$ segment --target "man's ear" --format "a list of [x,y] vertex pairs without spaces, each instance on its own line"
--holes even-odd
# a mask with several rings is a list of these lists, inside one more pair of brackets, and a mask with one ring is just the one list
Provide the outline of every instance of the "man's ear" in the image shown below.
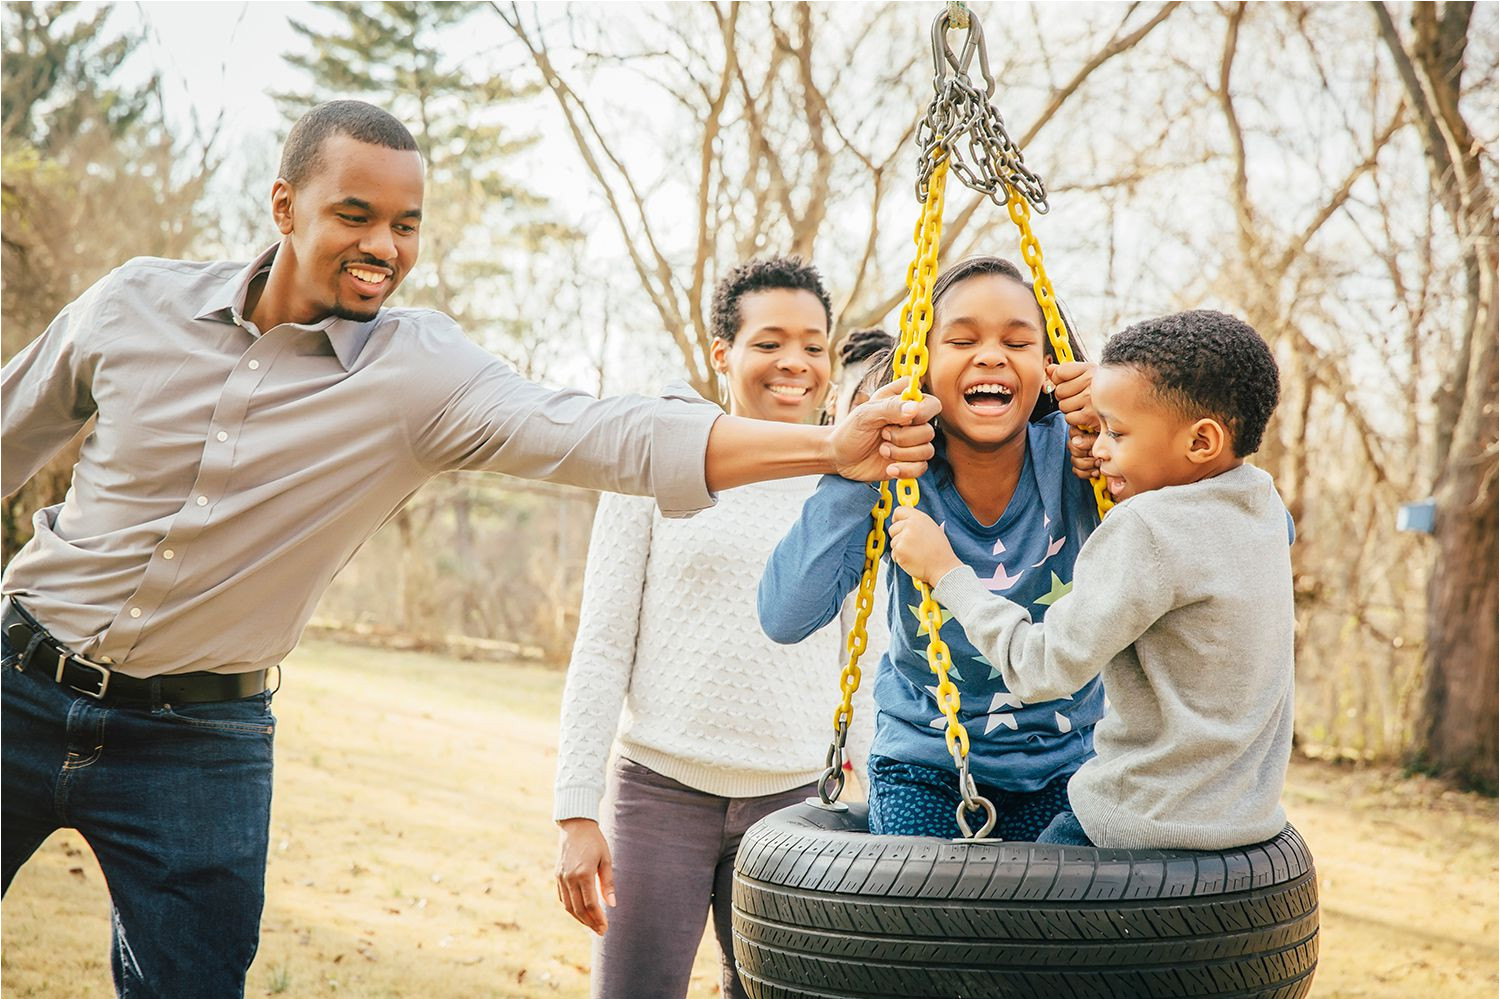
[[293,231],[292,188],[290,183],[283,178],[278,178],[273,184],[271,195],[271,207],[273,220],[279,232],[284,236],[289,234]]
[[1231,445],[1231,438],[1226,428],[1218,420],[1211,418],[1201,418],[1193,423],[1188,430],[1188,444],[1187,459],[1194,464],[1205,464],[1213,462],[1220,458]]

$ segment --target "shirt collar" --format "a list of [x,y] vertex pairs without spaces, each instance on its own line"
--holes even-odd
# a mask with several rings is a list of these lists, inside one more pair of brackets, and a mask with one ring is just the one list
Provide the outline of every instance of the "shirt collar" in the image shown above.
[[[242,325],[249,332],[256,336],[254,329],[242,323],[244,305],[249,285],[256,275],[270,267],[281,244],[279,241],[265,250],[232,277],[215,289],[205,302],[195,319],[210,319]],[[374,319],[362,322],[329,316],[313,324],[292,324],[302,329],[323,331],[344,369],[350,370],[364,347],[372,331],[381,318],[378,313]]]

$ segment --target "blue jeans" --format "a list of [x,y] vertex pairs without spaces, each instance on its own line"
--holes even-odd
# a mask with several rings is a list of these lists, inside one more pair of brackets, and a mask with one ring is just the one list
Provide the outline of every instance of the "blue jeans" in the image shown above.
[[1036,838],[1037,842],[1059,845],[1093,847],[1094,845],[1072,811],[1065,811],[1056,816],[1050,824]]
[[263,899],[272,783],[273,723],[269,692],[236,701],[183,705],[154,704],[125,707],[101,703],[15,666],[17,651],[4,641],[0,693],[3,697],[3,796],[0,801],[0,853],[3,857],[3,893],[20,867],[54,830],[75,828],[94,851],[107,882],[112,904],[112,971],[120,997],[243,997],[245,977],[257,949]]
[[[870,785],[868,789],[870,833],[958,839],[961,835],[955,811],[962,800],[955,768],[940,769],[871,755],[868,762]],[[977,782],[976,789],[996,807],[997,820],[988,837],[1010,841],[1033,841],[1059,813],[1068,809],[1067,785],[1070,775],[1062,776],[1036,792],[1016,792]],[[976,830],[985,817],[974,812],[966,819]]]

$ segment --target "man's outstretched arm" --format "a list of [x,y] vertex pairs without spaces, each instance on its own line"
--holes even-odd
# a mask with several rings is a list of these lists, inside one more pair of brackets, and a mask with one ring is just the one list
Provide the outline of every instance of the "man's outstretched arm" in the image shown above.
[[870,481],[898,478],[914,478],[922,473],[933,453],[931,418],[937,414],[940,403],[929,395],[919,404],[901,400],[904,379],[882,388],[870,401],[857,408],[836,428],[799,425],[724,416],[715,422],[709,436],[705,462],[705,480],[713,493],[759,481],[809,474],[839,474],[851,479]]

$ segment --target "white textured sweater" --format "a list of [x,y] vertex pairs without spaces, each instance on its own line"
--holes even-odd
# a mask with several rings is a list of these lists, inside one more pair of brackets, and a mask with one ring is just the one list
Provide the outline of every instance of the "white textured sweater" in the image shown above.
[[[823,770],[845,656],[842,623],[834,623],[794,645],[777,645],[763,634],[757,618],[756,591],[767,559],[817,485],[815,476],[756,484],[721,493],[716,506],[687,519],[665,519],[651,499],[607,494],[601,499],[593,527],[578,630],[563,696],[553,818],[598,818],[612,742],[628,758],[694,788],[725,797],[748,797],[782,792],[817,779]],[[869,617],[870,647],[861,660],[865,669],[849,743],[851,758],[862,767],[873,731],[873,673],[888,640],[883,607]]]

